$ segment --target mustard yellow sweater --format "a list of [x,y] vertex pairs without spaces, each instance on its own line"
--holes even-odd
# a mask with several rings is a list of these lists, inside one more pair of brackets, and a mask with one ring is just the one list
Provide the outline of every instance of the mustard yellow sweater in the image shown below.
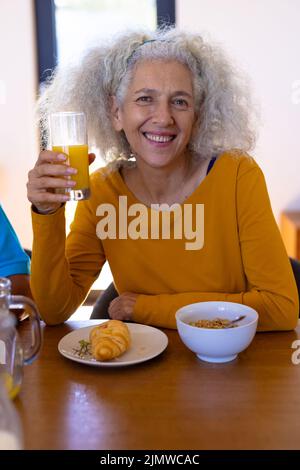
[[[118,292],[134,292],[139,294],[134,310],[133,321],[161,327],[176,328],[175,311],[186,304],[203,301],[226,301],[242,303],[255,309],[259,313],[259,330],[287,330],[295,328],[298,318],[298,302],[297,289],[291,268],[270,204],[263,173],[253,158],[243,155],[237,156],[224,152],[217,160],[210,172],[198,187],[184,202],[192,208],[194,216],[196,204],[204,204],[203,245],[200,249],[188,249],[186,244],[189,240],[172,238],[172,229],[167,239],[127,238],[116,230],[116,238],[99,239],[96,233],[100,221],[104,221],[103,204],[110,204],[118,210],[119,196],[127,196],[128,207],[139,202],[130,191],[118,171],[108,172],[106,168],[96,171],[91,177],[92,196],[89,201],[79,202],[70,233],[66,241],[64,207],[51,215],[40,215],[32,212],[34,236],[32,263],[32,290],[42,317],[49,325],[66,321],[85,298],[92,284],[98,276],[105,261],[109,263]],[[147,208],[149,215],[154,209]],[[137,218],[130,216],[127,221]]]

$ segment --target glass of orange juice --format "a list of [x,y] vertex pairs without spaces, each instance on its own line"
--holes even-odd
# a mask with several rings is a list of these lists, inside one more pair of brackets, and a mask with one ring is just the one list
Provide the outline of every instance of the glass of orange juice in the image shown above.
[[87,134],[86,117],[83,112],[59,112],[50,114],[50,138],[52,151],[65,154],[68,158],[67,163],[72,167],[77,169],[77,173],[70,178],[77,183],[73,188],[68,188],[63,192],[67,191],[70,196],[70,199],[75,201],[88,199],[90,195],[89,170]]

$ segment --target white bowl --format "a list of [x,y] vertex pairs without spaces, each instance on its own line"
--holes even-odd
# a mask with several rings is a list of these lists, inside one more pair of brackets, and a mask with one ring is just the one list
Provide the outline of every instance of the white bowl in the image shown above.
[[[257,312],[250,307],[237,303],[217,301],[190,304],[181,308],[176,313],[176,319],[178,332],[183,343],[198,356],[201,360],[218,363],[231,361],[235,359],[239,353],[247,348],[253,339],[257,328],[258,316]],[[189,325],[189,322],[193,322],[204,319],[211,320],[217,318],[224,318],[229,320],[233,320],[241,315],[245,315],[244,319],[238,322],[234,328],[222,329],[215,329],[201,328]]]

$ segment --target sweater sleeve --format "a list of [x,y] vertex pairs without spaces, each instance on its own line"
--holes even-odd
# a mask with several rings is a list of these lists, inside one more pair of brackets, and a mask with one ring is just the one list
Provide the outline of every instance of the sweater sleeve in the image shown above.
[[74,221],[71,226],[71,230],[66,240],[64,206],[52,215],[42,215],[32,212],[34,238],[32,254],[32,263],[31,288],[42,318],[47,324],[57,324],[67,320],[70,316],[83,301],[93,283],[98,276],[105,261],[105,256],[101,241],[97,238],[94,218],[88,201],[78,203]]
[[187,304],[205,301],[225,301],[241,303],[254,308],[259,314],[258,331],[291,330],[297,326],[299,311],[299,306],[297,288],[289,260],[277,225],[273,215],[264,177],[262,172],[256,164],[241,166],[238,173],[236,188],[236,202],[238,227],[241,253],[247,285],[247,289],[243,292],[200,292],[192,292],[173,294],[151,295],[139,295],[135,305],[133,319],[138,322],[170,328],[176,328],[175,314],[178,309]]

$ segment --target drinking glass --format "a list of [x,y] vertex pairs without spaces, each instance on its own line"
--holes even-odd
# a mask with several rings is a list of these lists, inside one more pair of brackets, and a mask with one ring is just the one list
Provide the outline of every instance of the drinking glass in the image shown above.
[[86,117],[83,112],[58,112],[50,114],[50,138],[52,151],[65,154],[68,158],[67,163],[72,167],[77,169],[77,173],[69,177],[77,183],[73,188],[67,188],[62,192],[69,194],[71,200],[77,201],[81,200],[88,199],[90,195],[89,170],[88,151],[87,136]]

